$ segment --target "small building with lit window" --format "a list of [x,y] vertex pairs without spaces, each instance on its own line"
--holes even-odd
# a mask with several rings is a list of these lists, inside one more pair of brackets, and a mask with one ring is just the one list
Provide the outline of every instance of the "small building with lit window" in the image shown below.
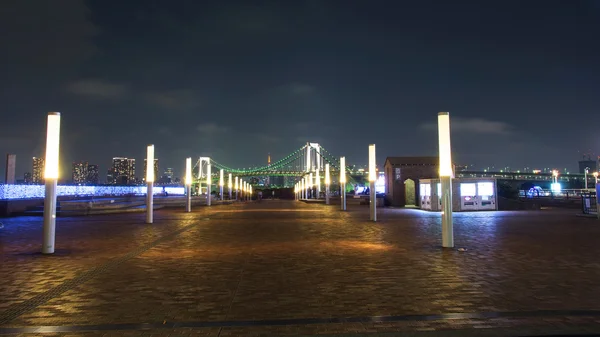
[[[497,182],[495,178],[457,178],[452,180],[452,195],[453,211],[489,211],[498,209],[497,194]],[[421,209],[435,211],[441,211],[441,187],[439,179],[421,179],[419,182],[419,205]]]
[[421,180],[435,178],[439,176],[439,157],[387,157],[384,167],[385,173],[385,194],[386,204],[399,207],[412,206],[418,206],[420,195],[418,187]]

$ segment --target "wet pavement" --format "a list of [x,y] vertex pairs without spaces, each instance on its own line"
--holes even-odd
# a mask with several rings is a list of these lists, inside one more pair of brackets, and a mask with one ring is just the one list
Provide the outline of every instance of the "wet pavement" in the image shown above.
[[156,210],[154,225],[144,224],[144,214],[131,214],[62,218],[57,219],[57,252],[52,256],[40,255],[42,218],[38,217],[3,218],[4,228],[0,230],[0,334],[111,335],[160,335],[241,336],[334,334],[347,335],[376,335],[397,332],[422,334],[449,333],[509,332],[513,335],[529,335],[560,331],[600,333],[600,244],[600,221],[576,217],[573,211],[455,213],[455,242],[459,249],[441,249],[440,214],[408,209],[380,209],[377,223],[369,222],[367,206],[351,206],[343,213],[335,206],[288,201],[265,201],[261,202],[196,208],[191,214],[175,209]]

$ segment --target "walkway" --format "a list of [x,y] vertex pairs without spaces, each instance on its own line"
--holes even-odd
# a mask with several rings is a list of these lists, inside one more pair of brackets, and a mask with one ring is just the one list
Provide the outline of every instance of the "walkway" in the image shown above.
[[235,336],[376,333],[411,331],[433,336],[451,329],[459,336],[500,328],[520,334],[544,333],[548,331],[585,332],[600,331],[600,298],[600,226],[596,220],[576,217],[568,211],[469,213],[455,215],[455,242],[466,251],[440,249],[440,215],[416,210],[381,209],[378,223],[368,222],[368,208],[355,205],[343,214],[334,206],[287,201],[265,201],[257,203],[197,208],[191,215],[178,210],[160,210],[155,213],[155,225],[145,225],[143,213],[57,219],[57,253],[53,256],[38,255],[41,233],[41,218],[3,218],[4,228],[0,230],[0,333],[34,333],[53,332],[57,335],[132,336],[148,333],[163,335]]

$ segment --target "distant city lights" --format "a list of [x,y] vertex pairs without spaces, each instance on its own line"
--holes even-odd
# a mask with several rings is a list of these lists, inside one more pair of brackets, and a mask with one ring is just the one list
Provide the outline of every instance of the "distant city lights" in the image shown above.
[[[146,195],[147,186],[69,186],[59,185],[57,188],[57,196],[92,196],[96,197],[109,196]],[[44,198],[45,192],[45,185],[4,185],[0,184],[0,200],[30,199],[39,198]],[[183,186],[179,187],[175,186],[168,186],[162,187],[158,186],[153,189],[153,195],[160,195],[166,193],[169,195],[185,195],[185,189]]]

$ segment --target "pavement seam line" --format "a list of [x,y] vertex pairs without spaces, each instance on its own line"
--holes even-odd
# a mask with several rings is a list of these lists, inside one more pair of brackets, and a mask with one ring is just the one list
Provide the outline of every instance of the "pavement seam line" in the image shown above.
[[99,266],[88,269],[54,287],[46,291],[24,301],[11,305],[7,309],[0,313],[0,326],[7,324],[25,313],[33,310],[51,300],[101,274],[122,264],[127,261],[140,255],[152,248],[163,242],[173,238],[199,224],[199,221],[196,221],[157,239],[156,240],[141,246],[116,259],[113,259]]
[[[232,298],[227,312],[225,316],[226,320],[230,313],[234,302],[240,287],[243,277],[244,272],[247,265],[250,260],[253,253],[253,251],[251,251],[248,256],[241,269],[239,278]],[[220,336],[222,330],[222,327],[220,327],[217,337],[221,337]]]

